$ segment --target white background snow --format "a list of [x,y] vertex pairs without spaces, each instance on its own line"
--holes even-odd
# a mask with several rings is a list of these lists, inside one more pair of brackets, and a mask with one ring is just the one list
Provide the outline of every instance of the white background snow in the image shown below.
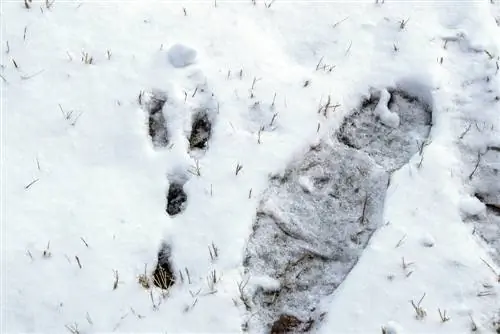
[[[482,333],[493,332],[492,320],[500,314],[499,270],[484,245],[472,233],[473,226],[462,222],[461,210],[479,212],[466,180],[475,164],[463,158],[456,142],[468,124],[464,120],[478,119],[492,129],[491,142],[499,143],[500,103],[491,99],[500,95],[500,75],[495,72],[500,52],[499,4],[495,1],[388,1],[384,3],[320,1],[193,1],[55,1],[49,9],[44,1],[23,2],[1,0],[1,10],[1,257],[1,332],[67,332],[76,327],[80,333],[112,332],[239,333],[247,311],[238,301],[238,282],[242,281],[242,259],[261,193],[266,188],[269,173],[277,173],[338,127],[344,116],[356,108],[372,87],[382,89],[403,79],[417,81],[432,91],[434,114],[430,145],[426,146],[422,167],[417,169],[418,155],[392,177],[385,204],[384,224],[374,235],[355,268],[332,296],[323,300],[329,311],[319,330],[323,333],[380,333],[382,325],[398,333],[469,333],[474,322]],[[195,159],[187,153],[188,143],[181,125],[172,136],[172,147],[155,151],[147,134],[146,115],[136,101],[140,92],[155,89],[166,91],[171,97],[173,120],[185,125],[190,109],[201,103],[192,95],[198,85],[206,85],[213,94],[219,109],[208,150],[199,159],[201,176],[191,175],[184,188],[189,198],[184,213],[170,218],[165,212],[165,194],[168,187],[168,175],[195,165]],[[188,269],[192,282],[174,285],[165,299],[157,288],[147,292],[138,282],[139,275],[154,268],[158,249],[164,239],[172,243],[172,261],[176,271]],[[277,115],[272,131],[262,131],[258,144],[258,127],[271,121],[263,116],[256,120],[251,107],[256,103],[273,107]],[[324,116],[316,111],[328,96],[340,107]],[[422,305],[428,316],[417,320],[409,300],[417,301],[425,294]],[[218,247],[219,258],[212,262],[207,249],[212,243]],[[214,269],[220,279],[214,287],[206,281]],[[437,308],[446,311],[451,320],[442,323]],[[275,285],[270,278],[260,277],[259,284]],[[181,45],[173,56],[167,52],[173,45]],[[92,58],[92,65],[82,61],[82,53]],[[487,296],[477,297],[486,286],[491,287]],[[316,69],[320,61],[334,69]],[[113,289],[116,272],[119,278],[117,288]],[[402,260],[413,265],[403,270]],[[235,175],[237,163],[244,167]]]

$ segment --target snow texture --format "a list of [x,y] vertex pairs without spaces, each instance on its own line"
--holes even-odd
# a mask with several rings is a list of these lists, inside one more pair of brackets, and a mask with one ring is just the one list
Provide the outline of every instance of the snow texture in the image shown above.
[[182,44],[176,44],[171,46],[168,52],[168,57],[169,61],[174,67],[178,68],[182,68],[190,65],[194,63],[196,59],[197,54],[196,50],[192,48]]
[[[500,1],[252,1],[0,1],[0,333],[259,333],[312,332],[320,334],[379,333],[471,333],[498,333],[500,325],[500,217],[499,213],[500,81]],[[410,301],[420,302],[421,315],[419,319]],[[443,323],[438,309],[451,318]]]
[[388,105],[391,98],[391,94],[387,90],[383,89],[380,93],[379,101],[374,111],[375,113],[383,124],[389,127],[396,128],[400,125],[400,120],[398,114],[389,110]]

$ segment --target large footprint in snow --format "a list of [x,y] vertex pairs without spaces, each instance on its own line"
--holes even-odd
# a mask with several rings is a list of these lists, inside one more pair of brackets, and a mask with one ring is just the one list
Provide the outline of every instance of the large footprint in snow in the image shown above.
[[382,224],[384,199],[391,172],[405,165],[428,137],[431,125],[431,108],[419,98],[400,90],[384,90],[373,94],[361,106],[345,119],[340,129],[329,142],[324,142],[310,150],[303,159],[290,165],[282,175],[272,177],[268,188],[264,193],[247,247],[244,265],[249,278],[262,276],[270,278],[273,284],[254,284],[252,297],[246,303],[252,314],[249,320],[250,327],[263,326],[272,333],[307,332],[321,320],[324,314],[320,303],[322,298],[333,293],[357,262],[374,231]]

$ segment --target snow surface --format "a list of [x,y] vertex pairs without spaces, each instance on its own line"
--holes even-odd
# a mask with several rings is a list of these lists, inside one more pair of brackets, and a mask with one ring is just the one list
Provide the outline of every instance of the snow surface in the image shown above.
[[176,44],[169,48],[168,54],[168,58],[170,62],[174,67],[178,68],[185,67],[194,63],[197,55],[196,50],[184,45],[180,44]]
[[390,99],[391,95],[386,89],[382,89],[380,95],[380,99],[375,109],[375,112],[380,118],[381,123],[389,127],[396,128],[400,125],[400,119],[397,113],[390,111],[387,105]]
[[[252,278],[245,274],[244,261],[261,200],[270,186],[269,175],[283,175],[289,166],[300,165],[312,145],[326,145],[347,117],[374,91],[398,89],[421,98],[432,110],[432,127],[427,141],[412,144],[420,148],[400,170],[384,164],[385,170],[394,170],[384,196],[383,219],[343,282],[329,295],[310,293],[326,312],[311,330],[320,333],[415,333],[470,333],[475,325],[481,333],[493,333],[500,324],[500,219],[493,206],[500,203],[499,153],[494,149],[500,146],[500,4],[496,1],[406,1],[364,2],[234,1],[55,1],[48,9],[45,1],[31,1],[26,9],[23,1],[1,1],[1,99],[1,332],[86,333],[103,332],[234,333],[246,330],[252,333],[268,332],[267,324],[251,321],[258,310],[245,306],[257,290],[280,290],[280,282],[263,271]],[[152,284],[148,290],[137,281],[142,274],[152,275],[162,243],[169,243],[176,282],[166,293]],[[204,109],[212,125],[205,149],[192,149],[189,141],[194,117]],[[155,120],[165,124],[156,144],[149,135],[148,105],[141,98],[164,93],[165,101]],[[181,180],[187,197],[182,213],[171,216],[166,212],[169,184]],[[410,301],[417,303],[424,296],[420,305],[427,315],[418,320]],[[280,218],[289,214],[276,202],[272,210]],[[313,189],[309,178],[299,180],[300,189]],[[171,52],[174,45],[190,46],[187,51]],[[438,310],[445,311],[450,320],[442,322]],[[185,66],[171,64],[172,54]],[[375,143],[365,148],[377,156]]]

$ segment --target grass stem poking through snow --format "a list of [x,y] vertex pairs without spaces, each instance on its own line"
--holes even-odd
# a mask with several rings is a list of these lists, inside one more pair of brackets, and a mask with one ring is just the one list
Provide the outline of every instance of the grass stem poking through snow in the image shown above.
[[258,135],[258,144],[261,144],[261,135],[265,128],[266,127],[262,126],[259,128]]
[[138,282],[143,288],[147,290],[148,289],[151,287],[150,280],[147,274],[147,264],[145,264],[144,273],[138,276]]
[[474,332],[478,331],[478,329],[477,325],[472,317],[473,316],[469,314],[469,317],[471,321],[471,331]]
[[34,184],[40,180],[38,178],[34,180],[24,187],[25,190],[27,190]]
[[411,301],[411,305],[412,305],[414,309],[416,314],[416,317],[419,321],[420,320],[426,317],[426,312],[420,305],[426,295],[425,292],[417,304],[416,305],[412,299]]
[[472,125],[473,124],[469,123],[466,129],[462,133],[459,137],[459,138],[461,141],[470,130],[472,126]]
[[270,7],[271,9],[271,7],[276,0],[272,0],[267,4],[265,4],[265,7],[269,9]]
[[65,327],[70,333],[75,334],[80,334],[80,332],[78,328],[78,324],[76,322],[74,323],[69,325],[65,325]]
[[93,322],[91,318],[89,313],[87,311],[86,314],[86,318],[87,322],[91,325],[93,325]]
[[44,69],[41,70],[30,75],[22,75],[19,77],[23,80],[28,80],[44,72]]
[[[396,248],[400,247],[404,242],[406,239],[407,235],[405,234],[398,242],[395,247]],[[404,257],[403,260],[404,262]]]
[[201,176],[201,169],[198,158],[195,161],[195,165],[190,167],[192,168],[188,171],[192,174],[197,176]]
[[322,61],[324,57],[323,55],[318,62],[317,67],[316,65],[316,70],[317,72],[320,68]]
[[406,270],[415,263],[412,262],[407,262],[409,263],[405,262],[405,260],[403,256],[402,258],[402,267],[405,271]]
[[153,295],[153,290],[150,290],[150,299],[152,303],[153,309],[155,311],[157,311],[159,308],[159,303],[157,304],[155,303]]
[[494,59],[495,57],[494,55],[487,50],[483,50],[484,52],[485,53],[486,53],[490,60]]
[[328,111],[331,110],[333,111],[331,112],[335,112],[337,108],[341,106],[340,104],[332,104],[331,97],[332,96],[328,95],[328,99],[326,103],[323,105],[320,104],[320,106],[318,110],[318,113],[323,113],[323,115],[324,117],[328,117]]
[[497,282],[499,282],[500,284],[500,274],[496,272],[496,271],[488,262],[481,258],[480,258],[483,263],[497,276]]
[[237,163],[235,171],[235,175],[237,176],[242,169],[243,167],[241,164]]
[[89,55],[90,54],[86,52],[82,52],[82,54],[81,61],[85,64],[90,65],[94,63],[94,61],[93,57]]
[[50,240],[49,240],[46,248],[43,252],[42,254],[44,258],[50,258],[52,255],[50,251]]
[[447,310],[443,310],[443,312],[438,308],[439,315],[442,323],[444,323],[450,320],[450,317],[447,316],[446,311]]
[[80,238],[87,248],[89,248],[89,245],[88,244],[83,237],[80,237]]
[[212,241],[211,245],[208,246],[209,254],[212,262],[216,261],[218,258],[218,249]]
[[75,258],[80,269],[82,269],[82,266],[80,260],[78,256],[75,256]]
[[113,270],[115,278],[114,281],[113,286],[113,290],[116,290],[118,286],[119,282],[119,275],[117,270]]
[[46,8],[50,10],[53,5],[55,2],[55,0],[52,1],[52,2],[48,0],[45,0],[45,2]]
[[245,291],[245,289],[248,284],[250,278],[248,277],[247,279],[237,283],[238,287],[239,295],[239,299],[241,300],[247,311],[251,310],[251,307],[250,300]]
[[478,152],[478,155],[476,164],[473,170],[469,176],[469,180],[472,180],[473,176],[477,170],[479,166],[481,159],[481,154],[482,153]]
[[407,20],[401,19],[403,20],[399,21],[400,25],[400,30],[404,30],[407,24],[410,19],[410,18],[405,19]]
[[269,126],[272,127],[278,115],[278,113],[274,113],[270,123]]
[[[352,45],[352,40],[351,40],[347,49],[345,53],[345,56],[347,56],[350,52]],[[331,70],[330,71],[331,73]]]
[[364,201],[362,212],[362,214],[360,218],[360,224],[364,226],[366,214],[366,210],[368,201],[368,195],[366,195]]
[[215,269],[213,270],[212,270],[207,278],[207,284],[209,288],[209,294],[212,294],[217,292],[216,288],[215,290],[216,285],[220,280],[221,279],[220,276],[218,277]]
[[332,28],[335,28],[342,23],[348,19],[349,18],[348,16],[343,19],[339,21],[332,25]]

